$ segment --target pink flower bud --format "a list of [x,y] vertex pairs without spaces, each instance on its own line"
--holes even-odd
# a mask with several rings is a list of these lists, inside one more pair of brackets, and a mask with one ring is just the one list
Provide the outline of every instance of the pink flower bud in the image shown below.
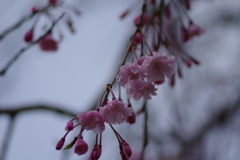
[[129,13],[128,9],[127,11],[123,12],[120,16],[120,19],[122,19],[126,17]]
[[82,138],[78,138],[78,139],[75,146],[74,152],[79,155],[81,155],[85,154],[88,150],[88,145]]
[[123,140],[122,142],[122,146],[123,150],[124,153],[127,158],[130,158],[132,154],[132,151],[128,143],[127,142]]
[[67,131],[71,131],[74,127],[74,123],[71,121],[69,121],[66,126],[65,129]]
[[65,137],[62,137],[58,142],[56,145],[56,150],[60,150],[63,146],[65,141]]
[[192,65],[191,61],[186,59],[183,59],[184,64],[188,67],[190,68]]
[[58,48],[58,43],[53,39],[51,34],[49,34],[47,35],[38,42],[40,43],[38,43],[40,47],[43,51],[56,51]]
[[134,39],[132,43],[133,46],[136,46],[141,43],[142,39],[141,34],[140,33],[136,33],[134,37]]
[[136,121],[136,115],[133,111],[132,114],[132,115],[127,117],[127,123],[132,124],[134,124]]
[[56,5],[58,1],[59,0],[48,0],[49,4],[52,6],[56,6]]
[[102,151],[102,146],[100,145],[96,145],[98,146],[94,146],[94,148],[91,153],[89,159],[90,160],[98,160],[100,158]]
[[33,39],[33,29],[29,30],[25,35],[24,38],[25,42],[31,42]]
[[175,84],[175,75],[173,75],[170,79],[170,85],[172,88]]
[[145,14],[141,15],[143,16],[139,15],[134,19],[134,24],[136,25],[140,23],[140,19],[142,18],[142,24],[143,26],[147,24],[148,20],[148,16]]
[[39,11],[36,7],[32,7],[31,11],[32,11],[33,14],[37,13]]
[[184,43],[188,41],[188,35],[185,27],[183,26],[182,25],[180,29],[181,35],[181,39],[182,43]]
[[197,65],[201,64],[200,63],[199,61],[194,58],[189,56],[189,59],[194,63]]

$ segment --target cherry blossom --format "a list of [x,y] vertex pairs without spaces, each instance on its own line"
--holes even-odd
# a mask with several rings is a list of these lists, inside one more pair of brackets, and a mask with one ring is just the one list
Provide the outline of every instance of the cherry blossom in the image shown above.
[[165,52],[161,53],[153,52],[153,56],[150,56],[146,58],[143,62],[142,66],[148,70],[148,73],[147,82],[153,83],[157,81],[163,81],[165,80],[165,76],[170,79],[173,74],[173,70],[175,66],[175,57],[173,56],[168,56]]
[[143,79],[143,77],[147,77],[147,73],[146,70],[139,65],[138,66],[137,62],[132,62],[134,63],[128,63],[124,65],[119,68],[119,72],[116,78],[118,82],[121,86],[125,86],[128,82],[129,80],[136,79]]
[[129,81],[129,82],[126,86],[126,91],[129,99],[130,98],[135,98],[133,99],[138,100],[142,98],[143,96],[144,101],[146,101],[150,99],[151,99],[151,95],[156,95],[156,92],[155,91],[157,90],[152,83],[149,83],[143,80],[134,79],[134,80]]
[[104,120],[98,111],[94,110],[92,111],[91,111],[83,113],[79,113],[77,117],[78,117],[80,123],[82,123],[83,127],[87,130],[91,130],[95,133],[97,134],[101,134],[105,129]]
[[128,107],[128,104],[123,103],[121,100],[115,99],[106,103],[108,104],[100,108],[100,112],[101,116],[105,119],[107,123],[112,124],[120,124],[127,120],[128,117],[132,115],[133,109],[130,107]]

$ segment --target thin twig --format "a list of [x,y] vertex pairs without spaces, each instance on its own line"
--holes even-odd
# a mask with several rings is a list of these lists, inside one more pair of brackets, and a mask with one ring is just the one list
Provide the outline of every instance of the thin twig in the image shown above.
[[37,43],[43,38],[50,32],[51,32],[51,31],[58,22],[62,19],[65,14],[66,13],[62,13],[52,24],[50,28],[41,36],[36,40],[30,43],[26,46],[19,50],[16,54],[6,65],[0,73],[0,76],[3,76],[12,64],[27,50]]
[[7,130],[5,135],[4,140],[2,147],[1,153],[0,156],[0,160],[5,160],[7,153],[8,148],[10,143],[13,131],[15,122],[15,115],[13,116],[14,115],[9,116],[11,117],[10,122],[9,122]]
[[148,128],[147,124],[148,120],[148,114],[146,104],[146,103],[145,101],[143,105],[144,115],[144,129],[143,127],[144,131],[143,140],[143,145],[141,155],[141,160],[145,159],[144,158],[144,155],[145,149],[148,143]]
[[33,18],[36,14],[31,14],[27,15],[23,17],[17,22],[10,27],[3,31],[0,35],[0,41],[8,34],[16,29],[21,26],[24,22]]

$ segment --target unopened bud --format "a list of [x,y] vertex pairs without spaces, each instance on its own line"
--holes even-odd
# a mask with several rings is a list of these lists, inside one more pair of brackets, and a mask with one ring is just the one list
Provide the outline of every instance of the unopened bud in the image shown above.
[[65,129],[67,131],[71,131],[74,127],[74,123],[71,121],[69,121],[66,126]]
[[36,13],[40,10],[35,7],[31,7],[33,8],[31,10],[34,15]]
[[31,42],[33,39],[33,29],[30,30],[25,34],[24,39],[26,42]]
[[75,146],[74,151],[76,154],[81,155],[85,154],[88,150],[88,145],[82,138],[78,138],[78,139]]
[[65,137],[62,137],[58,142],[56,145],[56,150],[60,150],[63,146],[65,141]]
[[122,144],[123,151],[127,158],[131,157],[132,153],[132,151],[129,145],[126,141],[125,142],[123,139]]

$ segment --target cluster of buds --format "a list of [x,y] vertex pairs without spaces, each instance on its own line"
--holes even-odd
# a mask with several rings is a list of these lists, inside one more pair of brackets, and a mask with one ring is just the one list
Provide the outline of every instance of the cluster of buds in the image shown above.
[[[177,68],[178,77],[182,78],[182,75],[180,62],[182,61],[187,67],[191,67],[193,63],[194,64],[199,65],[199,61],[194,58],[187,53],[183,47],[183,44],[193,39],[194,37],[202,35],[205,31],[203,28],[195,24],[188,14],[187,11],[191,9],[191,5],[190,0],[167,1],[163,0],[148,0],[144,5],[143,3],[142,13],[136,16],[133,21],[134,25],[141,31],[135,35],[132,44],[132,46],[136,47],[143,44],[143,38],[150,40],[147,47],[154,51],[157,52],[162,52],[162,50],[166,51],[170,54],[176,56]],[[126,10],[119,18],[124,18],[132,11],[138,7],[133,7]],[[170,80],[170,84],[173,86],[175,83],[175,76],[173,75]],[[182,22],[187,22],[188,24],[186,25]],[[178,28],[178,30],[175,29]]]
[[[52,10],[56,10],[60,8],[62,11],[63,6],[63,2],[59,0],[48,0],[48,2],[46,5],[42,6],[36,6],[32,7],[31,12],[33,15],[37,15],[37,17],[31,28],[25,33],[24,37],[24,41],[29,43],[33,42],[34,38],[34,31],[38,22],[40,18],[40,16],[45,16],[46,14],[48,19],[53,23],[54,18],[54,14],[51,13]],[[56,51],[58,50],[58,46],[63,37],[63,33],[59,33],[59,40],[55,40],[53,37],[53,33],[52,35],[53,30],[52,30],[42,38],[38,43],[39,46],[41,50],[46,51]],[[70,31],[70,32],[74,33],[75,31],[74,27],[73,26],[73,22],[71,17],[70,14],[67,14],[66,23],[67,26]],[[71,11],[77,15],[80,15],[80,11],[76,8],[74,6],[68,5],[67,4],[65,11],[66,13],[67,11],[67,9]]]
[[[80,113],[74,118],[68,122],[65,128],[66,133],[59,141],[56,146],[56,149],[59,150],[64,146],[65,138],[68,134],[71,131],[77,126],[81,125],[80,133],[76,136],[72,142],[65,147],[65,149],[70,149],[75,144],[74,152],[79,155],[85,154],[88,150],[88,144],[83,140],[83,136],[82,134],[84,130],[93,131],[96,135],[96,141],[90,155],[89,160],[97,160],[100,158],[102,151],[102,135],[105,128],[105,123],[109,124],[113,131],[116,136],[119,143],[120,153],[121,157],[125,160],[129,159],[132,153],[131,149],[129,145],[120,135],[113,127],[112,125],[117,124],[121,124],[125,122],[132,124],[135,123],[136,116],[134,111],[130,104],[124,103],[120,100],[116,98],[109,85],[106,90],[107,91],[112,93],[112,100],[106,102],[102,104],[103,97],[101,98],[100,105],[94,110],[88,112]],[[75,126],[73,122],[76,118],[78,122]]]

